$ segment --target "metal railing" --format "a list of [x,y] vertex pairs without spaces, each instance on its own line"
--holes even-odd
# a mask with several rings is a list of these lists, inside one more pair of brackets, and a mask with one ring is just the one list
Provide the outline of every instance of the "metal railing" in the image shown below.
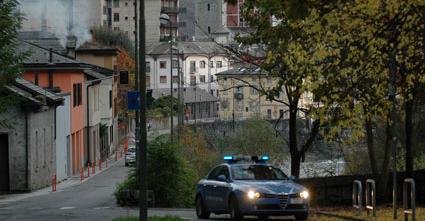
[[[411,219],[412,221],[416,221],[416,192],[415,183],[414,179],[408,178],[404,180],[403,187],[403,199],[404,215],[405,221],[409,221],[409,215],[411,215]],[[410,187],[410,209],[409,206],[409,200],[408,187]]]
[[365,195],[366,199],[366,203],[365,207],[367,212],[367,216],[369,216],[370,212],[371,209],[372,213],[372,216],[375,217],[376,215],[376,188],[375,181],[372,179],[367,179],[366,182],[366,190]]
[[362,185],[361,181],[357,180],[354,180],[353,185],[353,193],[352,197],[353,203],[353,208],[358,211],[359,214],[362,210]]

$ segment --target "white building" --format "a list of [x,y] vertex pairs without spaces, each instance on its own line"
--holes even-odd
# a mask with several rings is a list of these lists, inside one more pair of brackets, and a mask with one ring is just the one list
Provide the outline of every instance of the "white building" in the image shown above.
[[[173,66],[173,87],[177,88],[178,77],[177,64],[177,57],[179,57],[179,63],[184,87],[196,86],[206,91],[215,96],[219,94],[216,74],[225,71],[229,69],[229,62],[223,49],[219,46],[212,42],[178,42],[176,49],[173,50],[173,59],[175,63]],[[149,88],[154,89],[170,88],[171,84],[170,61],[170,44],[165,42],[148,45],[146,52],[147,80]]]

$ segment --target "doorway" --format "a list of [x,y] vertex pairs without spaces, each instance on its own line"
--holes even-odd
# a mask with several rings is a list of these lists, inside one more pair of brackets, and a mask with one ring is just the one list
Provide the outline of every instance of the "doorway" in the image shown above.
[[0,193],[3,192],[9,192],[10,190],[9,177],[9,145],[8,134],[0,134]]

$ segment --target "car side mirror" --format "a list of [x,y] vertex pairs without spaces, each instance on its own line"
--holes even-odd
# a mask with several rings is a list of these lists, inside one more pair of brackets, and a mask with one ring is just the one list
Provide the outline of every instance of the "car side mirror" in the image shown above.
[[296,177],[294,176],[289,176],[288,179],[292,181],[295,181],[296,179]]
[[227,182],[228,181],[225,175],[219,175],[217,178],[217,180],[223,182]]

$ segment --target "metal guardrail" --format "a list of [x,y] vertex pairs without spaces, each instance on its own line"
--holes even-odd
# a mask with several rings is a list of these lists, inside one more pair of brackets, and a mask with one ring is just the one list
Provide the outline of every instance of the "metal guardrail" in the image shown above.
[[353,203],[353,208],[358,211],[359,214],[362,210],[362,185],[361,181],[357,180],[354,180],[353,183],[353,193],[352,197]]
[[375,181],[372,179],[367,179],[366,182],[366,191],[365,193],[366,203],[365,207],[367,212],[367,216],[369,216],[370,212],[371,209],[372,213],[372,217],[376,217],[376,188]]
[[[409,215],[411,215],[412,219],[410,220],[415,221],[416,221],[416,190],[415,183],[414,179],[408,178],[404,180],[403,187],[403,199],[404,215],[405,221],[409,221]],[[408,188],[410,185],[410,209],[409,206],[409,199]]]

